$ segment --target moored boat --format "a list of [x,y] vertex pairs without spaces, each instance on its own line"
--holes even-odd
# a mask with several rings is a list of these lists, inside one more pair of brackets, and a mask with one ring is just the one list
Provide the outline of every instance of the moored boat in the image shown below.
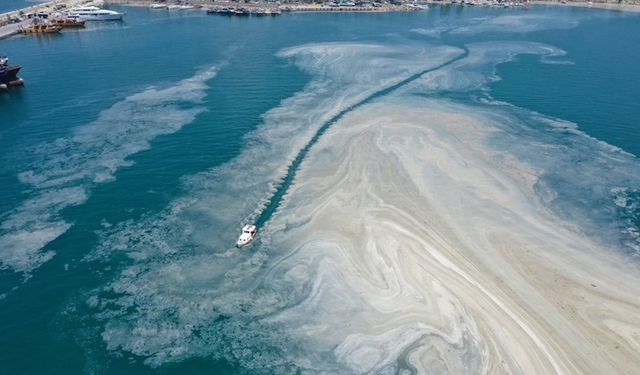
[[72,16],[77,16],[88,21],[102,21],[117,20],[121,20],[125,14],[114,11],[99,8],[95,6],[86,6],[70,9],[65,15]]
[[149,7],[151,9],[166,9],[168,5],[159,3],[153,3],[155,4],[150,4]]
[[24,34],[40,34],[59,33],[63,27],[55,25],[42,23],[34,23],[28,28],[24,28],[20,26],[17,33]]
[[9,87],[14,86],[20,86],[24,84],[24,80],[22,78],[18,78],[17,75],[21,68],[20,66],[9,66],[9,60],[7,56],[3,55],[0,59],[0,91],[6,91]]
[[257,230],[256,226],[252,225],[245,225],[242,230],[242,232],[240,236],[236,242],[236,246],[239,247],[249,244],[255,237],[257,233]]
[[51,24],[63,27],[79,27],[84,26],[86,21],[76,16],[69,16],[65,17],[53,17],[48,19]]

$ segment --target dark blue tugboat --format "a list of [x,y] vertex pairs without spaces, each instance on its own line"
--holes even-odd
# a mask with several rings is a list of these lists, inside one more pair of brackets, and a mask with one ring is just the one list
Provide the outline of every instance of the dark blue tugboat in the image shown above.
[[9,87],[16,86],[20,86],[24,84],[24,80],[22,78],[18,78],[17,75],[21,67],[19,66],[9,66],[9,60],[7,56],[3,55],[0,59],[0,91],[5,91],[9,89]]

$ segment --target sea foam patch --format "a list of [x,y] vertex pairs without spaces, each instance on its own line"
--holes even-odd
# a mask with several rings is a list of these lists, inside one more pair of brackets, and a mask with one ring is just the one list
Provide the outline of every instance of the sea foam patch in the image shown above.
[[[541,175],[534,187],[537,196],[559,215],[578,226],[594,240],[611,248],[612,253],[626,253],[637,259],[640,244],[635,234],[637,226],[633,218],[638,216],[634,210],[617,207],[611,191],[622,186],[632,188],[639,184],[640,167],[636,158],[623,150],[594,138],[580,130],[579,125],[492,100],[487,84],[500,79],[495,74],[495,65],[512,60],[519,54],[535,54],[541,56],[541,60],[563,56],[565,51],[548,45],[528,42],[483,42],[466,45],[469,51],[468,56],[436,71],[428,74],[399,90],[406,94],[443,91],[465,91],[480,90],[489,100],[483,99],[477,101],[484,104],[468,111],[470,116],[480,115],[486,124],[492,124],[497,131],[489,139],[494,147],[500,149],[539,170]],[[456,111],[455,107],[443,106],[450,111]]]
[[[540,44],[469,45],[470,55],[380,97],[382,89],[461,54],[456,48],[431,60],[402,49],[396,54],[387,46],[328,44],[297,47],[282,52],[316,77],[304,90],[265,115],[265,124],[248,137],[248,146],[237,159],[224,166],[188,179],[186,196],[173,202],[162,214],[108,228],[97,254],[108,257],[121,252],[133,259],[112,282],[90,293],[85,304],[92,309],[107,349],[119,355],[136,354],[152,368],[197,357],[228,361],[253,373],[278,374],[494,373],[573,374],[633,371],[639,350],[624,337],[640,326],[638,273],[624,266],[573,225],[554,214],[540,197],[539,186],[550,166],[525,156],[529,146],[562,148],[540,137],[525,115],[508,106],[469,106],[416,94],[471,90],[488,81],[494,65],[520,51],[558,52]],[[254,218],[293,158],[324,123],[369,96],[375,99],[346,113],[327,130],[300,165],[295,180],[282,203],[251,248],[236,250],[232,246],[239,227]],[[486,76],[472,75],[476,67]]]
[[[313,74],[315,78],[300,93],[283,101],[281,105],[263,115],[264,125],[246,137],[248,147],[244,149],[239,157],[218,168],[185,179],[190,195],[173,202],[167,212],[171,219],[186,214],[192,225],[196,221],[200,227],[193,230],[202,242],[213,248],[226,248],[225,243],[231,243],[239,222],[254,220],[262,210],[281,179],[286,175],[287,168],[297,154],[321,127],[344,110],[409,77],[442,64],[462,53],[459,49],[450,47],[400,46],[342,43],[329,43],[296,47],[281,51],[280,56],[291,60],[301,68]],[[112,248],[108,246],[102,248],[97,252],[109,252]],[[204,228],[217,227],[216,233]]]
[[437,29],[429,29],[418,28],[410,30],[411,32],[429,37],[438,38],[440,38],[442,31]]
[[[269,245],[270,228],[262,228],[256,251],[235,251],[233,244],[241,225],[254,219],[297,154],[321,127],[342,111],[409,77],[447,62],[463,52],[456,48],[429,46],[399,47],[378,45],[333,43],[290,48],[280,54],[313,74],[314,78],[304,90],[264,115],[264,125],[247,137],[248,146],[240,156],[226,165],[186,179],[187,195],[173,202],[164,213],[135,222],[122,223],[104,231],[103,244],[89,259],[112,256],[121,251],[134,260],[134,264],[124,270],[116,280],[94,294],[89,305],[98,310],[95,317],[104,324],[103,338],[110,350],[127,352],[146,357],[145,363],[153,367],[197,356],[223,358],[258,371],[284,370],[295,368],[330,370],[342,369],[343,365],[317,359],[310,361],[285,344],[293,335],[275,321],[260,319],[297,304],[313,286],[308,280],[316,271],[312,265],[297,265],[294,270],[283,273],[273,268],[273,276],[265,276],[263,272],[277,266],[272,260],[283,248],[267,252],[259,244]],[[135,306],[137,314],[127,317],[121,314]]]
[[[535,188],[545,171],[509,156],[493,138],[507,132],[496,125],[496,117],[484,118],[481,110],[438,101],[417,102],[404,95],[356,110],[330,131],[304,163],[287,201],[273,220],[286,229],[271,236],[273,242],[292,249],[287,265],[307,264],[330,243],[335,251],[323,252],[325,269],[314,277],[321,290],[300,304],[320,300],[304,318],[308,330],[323,332],[320,341],[335,340],[334,356],[354,373],[398,373],[405,370],[414,373],[557,373],[578,374],[583,372],[630,371],[640,354],[632,343],[625,347],[631,357],[621,354],[613,358],[607,349],[585,343],[583,336],[597,337],[613,345],[626,339],[621,326],[637,331],[640,321],[636,317],[639,306],[640,275],[572,226],[552,215],[536,197]],[[603,330],[603,321],[626,321]]]
[[[415,82],[422,86],[419,90],[448,91],[468,91],[482,89],[489,83],[494,82],[500,79],[495,73],[496,65],[513,60],[517,55],[526,54],[540,55],[541,60],[548,60],[566,55],[565,51],[556,47],[540,43],[528,42],[494,41],[496,42],[486,42],[470,43],[465,46],[468,50],[467,56],[433,72],[426,74]],[[414,85],[410,85],[403,89],[412,89]]]
[[526,33],[544,30],[555,29],[570,29],[575,27],[579,24],[580,19],[576,17],[562,17],[539,14],[525,14],[523,15],[505,15],[494,17],[485,17],[472,20],[471,25],[461,26],[451,30],[451,34],[475,34],[488,32]]
[[84,203],[88,197],[92,186],[114,180],[114,174],[120,168],[132,165],[127,157],[150,147],[149,142],[158,136],[173,133],[192,121],[200,113],[206,109],[199,105],[206,95],[207,81],[215,76],[217,68],[213,67],[202,71],[194,76],[164,88],[151,88],[133,95],[103,111],[94,122],[77,128],[70,137],[37,146],[32,150],[34,159],[30,169],[18,174],[19,181],[31,188],[27,199],[15,209],[0,216],[2,220],[0,235],[0,268],[28,274],[55,255],[55,250],[42,251],[47,245],[74,225],[60,217],[59,212],[66,207]]

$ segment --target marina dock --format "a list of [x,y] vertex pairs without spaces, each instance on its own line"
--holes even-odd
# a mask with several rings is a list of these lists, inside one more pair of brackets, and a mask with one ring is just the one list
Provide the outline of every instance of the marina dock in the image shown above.
[[[18,29],[21,27],[25,28],[29,26],[35,16],[38,12],[45,12],[49,13],[56,12],[60,12],[67,8],[71,8],[91,1],[87,0],[57,0],[44,3],[40,3],[32,6],[0,14],[0,39],[2,39],[18,34]],[[7,20],[19,18],[23,21],[13,24],[8,24]],[[64,6],[65,8],[56,9],[56,7],[61,7]],[[32,14],[31,18],[27,17]]]
[[21,26],[23,27],[27,27],[31,22],[31,20],[26,20],[19,23],[2,26],[0,28],[0,39],[2,39],[18,34],[18,31]]
[[[283,1],[280,4],[271,2],[255,2],[233,1],[188,0],[184,2],[186,4],[206,8],[224,8],[229,7],[250,9],[278,9],[283,12],[379,12],[420,10],[403,4],[401,5],[395,5],[387,3],[381,4],[374,6],[370,4],[366,6],[351,6],[339,5],[332,6],[328,1],[326,4],[298,3]],[[105,0],[105,4],[137,6],[148,6],[157,2],[150,0]],[[170,5],[177,2],[170,0],[164,3]]]

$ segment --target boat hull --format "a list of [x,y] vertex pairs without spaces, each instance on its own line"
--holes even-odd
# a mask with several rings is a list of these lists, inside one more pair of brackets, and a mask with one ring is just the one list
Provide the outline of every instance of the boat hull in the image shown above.
[[236,247],[242,247],[247,245],[251,243],[252,243],[253,239],[253,238],[250,239],[245,242],[242,242],[238,240],[236,243]]
[[24,80],[22,78],[18,78],[17,75],[21,68],[20,66],[9,66],[9,60],[5,55],[0,58],[0,91],[9,91],[9,87],[17,86],[21,86],[24,84]]
[[9,87],[18,86],[24,85],[24,81],[22,78],[18,78],[17,75],[21,68],[20,66],[9,66],[9,60],[5,55],[0,58],[0,91],[9,91]]
[[98,16],[81,16],[87,21],[121,21],[124,15],[120,14],[118,15]]
[[13,66],[8,68],[7,69],[1,77],[0,75],[0,83],[7,84],[9,84],[14,81],[21,80],[17,78],[18,71],[22,68],[19,66]]
[[112,12],[114,13],[100,12],[89,12],[77,11],[79,12],[69,11],[68,15],[81,18],[86,21],[120,21],[123,19],[124,13],[120,13]]
[[86,21],[83,20],[81,21],[61,20],[53,20],[51,21],[54,25],[64,27],[82,27],[84,26]]
[[26,29],[19,29],[18,32],[20,34],[53,34],[58,33],[63,29],[59,26],[52,26],[48,25],[48,27],[44,28],[35,27]]

